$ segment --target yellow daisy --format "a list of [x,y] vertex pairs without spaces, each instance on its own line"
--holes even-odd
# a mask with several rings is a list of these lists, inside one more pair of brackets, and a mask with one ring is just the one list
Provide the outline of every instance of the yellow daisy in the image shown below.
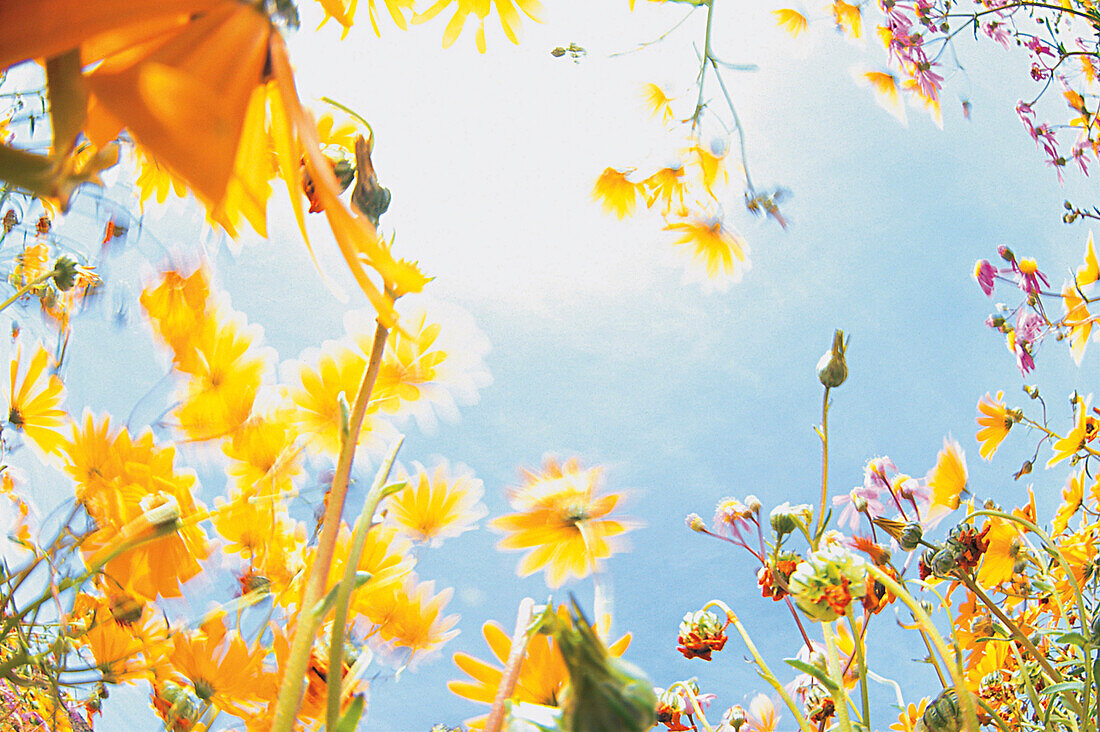
[[222,441],[222,451],[229,459],[225,472],[234,482],[235,489],[244,495],[270,494],[289,489],[292,481],[301,471],[300,448],[296,448],[296,435],[284,414],[254,415]]
[[[548,706],[557,706],[561,699],[562,688],[569,678],[567,669],[552,636],[539,634],[530,639],[511,700],[515,702],[525,702]],[[500,667],[465,653],[455,653],[454,662],[471,680],[448,682],[448,689],[458,696],[487,705],[493,703],[511,647],[510,635],[497,623],[490,621],[483,625],[482,634]],[[607,647],[610,655],[620,657],[632,641],[630,635],[625,635]],[[470,728],[483,729],[486,716],[464,721]],[[558,609],[559,614],[566,614],[563,606]]]
[[968,475],[964,452],[956,441],[949,437],[944,439],[944,447],[938,453],[936,463],[927,476],[926,481],[932,492],[930,518],[958,508],[961,494],[966,490]]
[[1019,529],[1016,522],[994,518],[989,522],[990,530],[986,535],[989,545],[983,554],[977,577],[978,582],[982,587],[990,588],[1011,580],[1022,543]]
[[671,99],[656,83],[645,83],[642,89],[642,97],[646,107],[653,117],[659,117],[662,121],[667,123],[673,119],[673,112],[671,106]]
[[1048,462],[1046,466],[1050,467],[1074,455],[1085,446],[1087,442],[1096,437],[1096,419],[1089,416],[1091,401],[1091,396],[1082,402],[1078,399],[1076,419],[1074,427],[1066,436],[1059,439],[1053,445],[1054,455]]
[[748,246],[744,239],[724,226],[722,220],[716,217],[708,220],[693,220],[669,224],[664,229],[678,233],[679,237],[674,243],[678,245],[687,245],[690,250],[692,261],[703,269],[708,280],[721,282],[738,281],[749,267],[747,259]]
[[977,421],[981,428],[977,433],[976,437],[979,444],[979,453],[982,458],[989,460],[1006,437],[1015,420],[1010,412],[1003,403],[1003,391],[999,391],[995,397],[991,397],[988,393],[979,401],[978,408],[982,416],[977,417]]
[[480,501],[484,492],[482,482],[466,472],[459,472],[452,477],[446,463],[439,465],[431,475],[422,465],[414,464],[414,474],[405,477],[409,485],[386,500],[387,515],[398,531],[412,540],[437,546],[445,539],[475,528],[476,522],[488,512]]
[[1080,366],[1094,323],[1093,317],[1088,310],[1086,302],[1075,287],[1066,284],[1062,292],[1063,304],[1065,314],[1061,323],[1070,329],[1069,337],[1071,348],[1071,354],[1076,364]]
[[604,211],[609,214],[614,214],[620,219],[633,214],[635,209],[640,190],[640,186],[627,179],[628,171],[621,171],[608,166],[595,182],[593,190],[593,198],[601,201]]
[[1100,280],[1100,267],[1095,250],[1092,231],[1090,231],[1088,236],[1084,263],[1077,269],[1075,278],[1076,284],[1080,287],[1084,287]]
[[491,523],[492,527],[506,534],[497,546],[502,549],[528,551],[517,568],[519,576],[527,576],[545,568],[547,583],[552,587],[558,587],[569,577],[584,578],[599,568],[599,561],[621,550],[613,538],[629,529],[623,524],[607,517],[619,501],[619,494],[596,495],[601,468],[582,469],[575,458],[561,465],[549,458],[540,474],[525,470],[525,485],[508,490],[510,504],[518,512],[496,518]]
[[806,17],[801,13],[793,9],[785,8],[772,11],[778,26],[795,38],[805,31],[808,23]]
[[413,655],[431,653],[458,635],[459,631],[454,628],[459,619],[458,615],[442,616],[443,611],[453,594],[453,589],[447,588],[436,594],[432,580],[413,585],[414,576],[410,576],[401,591],[395,593],[396,602],[385,622],[380,625],[379,636],[397,648],[405,648]]
[[51,454],[59,452],[65,440],[61,432],[68,420],[66,413],[59,407],[64,397],[63,383],[56,375],[47,373],[46,369],[49,356],[39,343],[21,380],[19,374],[21,351],[11,360],[10,371],[9,409],[6,423],[24,434],[27,440],[44,454]]

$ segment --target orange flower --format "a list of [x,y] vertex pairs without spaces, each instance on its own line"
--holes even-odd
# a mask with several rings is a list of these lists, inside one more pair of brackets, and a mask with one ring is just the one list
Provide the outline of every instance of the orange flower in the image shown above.
[[197,697],[223,711],[247,719],[256,708],[257,702],[271,696],[271,675],[262,668],[262,660],[268,651],[260,646],[251,651],[238,632],[227,633],[222,613],[217,613],[202,624],[200,633],[177,633],[172,638],[172,650],[168,659],[178,675],[190,683]]
[[603,208],[606,213],[616,215],[620,220],[634,213],[640,187],[627,179],[628,171],[621,171],[608,167],[598,178],[593,189],[593,197],[602,202]]
[[748,244],[743,238],[726,227],[720,219],[716,217],[706,220],[695,220],[669,224],[664,227],[667,231],[679,232],[680,237],[673,243],[688,246],[694,264],[701,268],[707,279],[721,283],[728,281],[739,281],[749,266],[747,258]]

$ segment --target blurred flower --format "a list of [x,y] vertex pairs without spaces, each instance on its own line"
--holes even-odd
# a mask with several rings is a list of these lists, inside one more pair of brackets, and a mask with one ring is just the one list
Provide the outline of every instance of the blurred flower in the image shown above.
[[505,35],[511,42],[518,44],[521,31],[521,17],[516,7],[534,21],[539,22],[543,9],[539,0],[438,0],[431,7],[413,17],[413,23],[420,23],[428,21],[453,4],[455,8],[454,14],[444,30],[443,47],[447,48],[451,46],[461,33],[470,14],[476,15],[478,27],[475,36],[476,45],[479,53],[485,53],[486,49],[484,22],[492,7],[496,8]]
[[743,274],[750,266],[747,258],[748,246],[744,239],[724,226],[721,219],[716,217],[705,220],[695,219],[688,221],[667,224],[664,229],[680,234],[673,244],[685,245],[689,248],[693,264],[701,269],[708,280],[715,281],[720,287],[726,283],[740,281]]
[[642,89],[642,95],[646,108],[652,116],[661,118],[662,122],[668,122],[672,120],[674,115],[671,106],[671,99],[656,83],[645,83]]
[[995,280],[998,270],[988,260],[982,259],[977,262],[975,266],[974,275],[984,294],[991,297],[994,289]]
[[1074,428],[1066,436],[1059,439],[1053,445],[1054,454],[1047,464],[1048,468],[1075,454],[1097,435],[1097,421],[1095,417],[1090,416],[1091,395],[1082,402],[1079,398],[1076,405],[1077,410]]
[[[527,702],[549,706],[558,706],[563,687],[568,679],[568,673],[555,641],[550,635],[536,634],[529,641],[512,697],[512,702]],[[454,662],[472,681],[450,681],[447,688],[458,696],[487,705],[492,704],[511,648],[511,638],[498,623],[490,621],[483,625],[482,634],[501,668],[464,653],[455,653]],[[625,635],[607,647],[608,653],[620,657],[630,643],[632,637]],[[484,726],[485,716],[464,722],[472,728],[480,729]],[[567,610],[561,605],[557,611],[564,616]]]
[[944,439],[944,446],[937,455],[937,461],[926,477],[927,485],[932,489],[932,499],[930,508],[925,520],[932,521],[942,514],[955,509],[959,506],[961,494],[965,491],[968,479],[968,474],[964,452],[955,439],[948,437]]
[[977,417],[977,422],[981,427],[976,436],[980,444],[979,451],[982,458],[989,460],[1006,437],[1009,431],[1016,420],[1012,412],[1003,403],[1003,391],[999,391],[995,397],[991,397],[988,392],[979,402],[978,408],[982,416]]
[[772,698],[763,693],[757,693],[749,703],[746,732],[774,732],[778,722],[782,717],[776,713],[775,704]]
[[497,545],[502,549],[529,550],[516,570],[521,577],[545,568],[547,584],[556,588],[570,577],[582,578],[599,569],[599,561],[621,550],[613,538],[629,529],[619,521],[607,518],[619,500],[620,494],[612,493],[600,496],[597,492],[601,468],[582,469],[577,459],[571,459],[560,465],[552,458],[547,460],[541,473],[524,470],[525,480],[522,486],[508,490],[509,500],[516,513],[492,519],[491,526],[507,535]]
[[300,447],[295,446],[296,435],[283,411],[262,415],[254,414],[222,441],[221,449],[229,460],[224,472],[233,480],[233,488],[241,494],[248,496],[277,493],[292,488],[292,479],[301,473]]
[[1084,262],[1076,271],[1075,282],[1078,287],[1085,287],[1099,280],[1100,280],[1100,267],[1094,245],[1093,234],[1090,230],[1086,246]]
[[789,8],[785,8],[772,11],[778,26],[787,32],[793,37],[797,37],[804,32],[807,26],[807,20],[804,15],[797,11]]
[[24,434],[31,444],[46,455],[59,452],[64,441],[61,430],[67,421],[67,414],[59,407],[64,397],[64,388],[60,379],[54,374],[48,374],[46,369],[49,356],[41,344],[36,344],[35,352],[21,380],[19,376],[21,349],[12,360],[10,366],[10,383],[7,424]]
[[394,585],[396,602],[383,622],[379,623],[379,637],[396,647],[407,649],[411,655],[432,653],[459,634],[459,630],[453,628],[459,621],[459,615],[441,616],[453,593],[452,587],[435,594],[433,581],[414,583],[415,575],[408,575],[404,585]]
[[899,714],[898,721],[889,727],[896,732],[916,732],[921,719],[927,706],[929,699],[926,697],[917,705],[911,703]]
[[860,5],[847,3],[843,0],[833,0],[832,10],[837,28],[845,35],[853,39],[858,39],[862,37],[862,27]]
[[1075,287],[1066,284],[1062,292],[1063,305],[1065,313],[1061,323],[1069,328],[1069,337],[1071,349],[1071,354],[1075,362],[1079,366],[1082,360],[1094,323],[1094,319],[1087,307],[1087,302]]
[[627,176],[630,171],[622,171],[609,167],[603,171],[596,182],[593,189],[593,197],[601,201],[604,211],[608,214],[613,214],[622,219],[634,213],[640,189],[638,185],[628,180]]
[[480,503],[484,490],[482,482],[462,469],[452,476],[447,465],[442,462],[431,475],[422,465],[414,464],[414,473],[405,477],[409,485],[386,499],[387,516],[400,532],[414,541],[440,545],[445,538],[456,536],[475,527],[476,522],[487,514],[487,508]]
[[1052,537],[1058,536],[1067,530],[1070,520],[1081,508],[1084,497],[1085,470],[1083,468],[1069,476],[1066,486],[1062,491],[1062,499],[1052,521],[1051,533]]
[[259,646],[251,650],[237,631],[227,633],[222,612],[215,614],[203,623],[199,632],[178,632],[172,636],[172,650],[168,659],[175,671],[190,683],[198,699],[211,704],[220,710],[247,719],[259,700],[270,697],[271,676],[261,667],[268,650]]

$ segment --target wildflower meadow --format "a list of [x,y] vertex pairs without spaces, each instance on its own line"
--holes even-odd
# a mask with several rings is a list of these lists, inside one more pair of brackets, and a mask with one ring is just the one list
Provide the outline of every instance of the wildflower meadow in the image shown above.
[[1092,230],[1100,220],[1100,7],[1092,0],[891,0],[737,3],[732,0],[436,0],[3,0],[0,4],[0,397],[0,732],[158,730],[524,732],[954,732],[1100,729],[1100,345],[1100,259]]

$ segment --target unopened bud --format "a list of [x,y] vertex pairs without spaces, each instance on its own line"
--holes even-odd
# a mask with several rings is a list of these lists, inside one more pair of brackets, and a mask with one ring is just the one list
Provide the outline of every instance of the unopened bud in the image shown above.
[[826,388],[836,388],[843,384],[848,376],[848,368],[846,362],[845,355],[848,342],[844,338],[843,331],[838,329],[835,333],[832,348],[824,354],[817,364],[817,372],[819,380]]
[[798,523],[793,511],[789,503],[785,502],[773,508],[770,514],[770,524],[772,528],[780,538],[794,532],[798,527]]
[[1033,464],[1031,460],[1026,460],[1021,467],[1013,476],[1015,480],[1018,480],[1025,475],[1032,473]]
[[746,507],[754,513],[759,513],[762,506],[760,499],[755,496],[750,494],[743,501]]
[[923,538],[923,530],[921,525],[916,522],[910,522],[905,525],[898,540],[902,550],[907,552],[915,550],[920,545]]
[[998,247],[998,253],[1004,261],[1014,263],[1016,260],[1015,256],[1011,249],[1004,245]]
[[699,532],[706,532],[706,525],[702,518],[698,514],[692,513],[686,517],[685,522],[692,531]]

